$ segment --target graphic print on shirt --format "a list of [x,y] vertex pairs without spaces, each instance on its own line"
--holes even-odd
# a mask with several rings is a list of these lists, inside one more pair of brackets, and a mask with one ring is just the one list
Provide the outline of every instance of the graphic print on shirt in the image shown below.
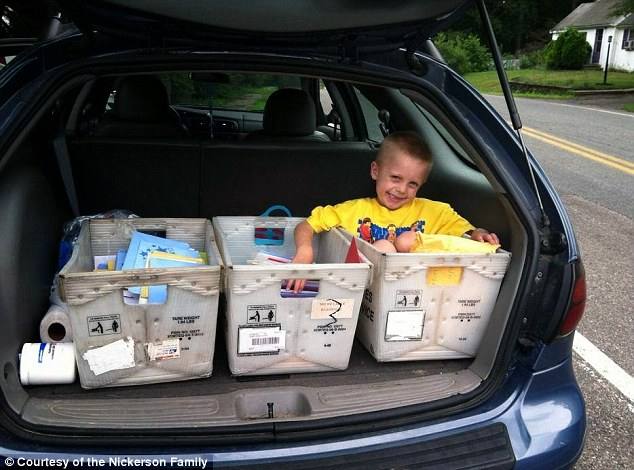
[[394,224],[390,224],[385,227],[382,227],[372,222],[371,218],[365,217],[358,220],[358,226],[357,231],[361,239],[370,243],[373,243],[377,240],[385,239],[393,243],[400,234],[410,231],[419,232],[424,232],[425,226],[425,220],[417,220],[408,226],[398,227]]

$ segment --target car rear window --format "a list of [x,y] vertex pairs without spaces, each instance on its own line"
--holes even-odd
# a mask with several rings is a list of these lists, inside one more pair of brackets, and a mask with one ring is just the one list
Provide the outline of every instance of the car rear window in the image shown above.
[[161,78],[170,96],[170,101],[172,105],[207,107],[218,109],[261,112],[264,108],[267,98],[275,91],[281,88],[301,88],[300,77],[287,75],[229,73],[215,74],[199,74],[183,72],[162,74]]

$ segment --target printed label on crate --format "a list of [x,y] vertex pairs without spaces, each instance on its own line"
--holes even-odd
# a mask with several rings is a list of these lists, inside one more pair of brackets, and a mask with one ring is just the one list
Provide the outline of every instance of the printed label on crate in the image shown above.
[[314,333],[321,333],[325,335],[331,334],[333,335],[338,332],[343,333],[349,329],[343,325],[336,323],[336,317],[335,319],[326,324],[317,326],[313,330]]
[[481,320],[481,315],[479,309],[481,301],[481,298],[473,298],[469,299],[457,299],[458,308],[458,312],[450,316],[450,319],[454,320],[458,320],[461,322],[470,322],[473,320]]
[[311,319],[315,320],[328,319],[339,319],[352,318],[354,310],[354,299],[314,299],[312,302]]
[[200,319],[200,315],[183,315],[181,316],[173,316],[171,317],[172,321],[173,321],[178,324],[194,324]]
[[403,309],[408,308],[416,309],[419,308],[422,302],[422,298],[423,290],[397,290],[394,304],[395,308],[399,308]]
[[170,331],[167,337],[170,340],[177,340],[180,344],[179,348],[181,352],[187,351],[191,350],[189,345],[192,340],[197,337],[205,336],[205,332],[199,328],[189,327],[191,328],[186,328],[175,330]]
[[373,309],[365,302],[363,302],[360,309],[360,315],[364,316],[366,318],[371,322],[374,322],[375,314]]
[[171,359],[180,358],[180,341],[177,339],[169,339],[157,344],[151,343],[147,343],[146,346],[148,357],[150,361],[155,361]]
[[463,267],[444,267],[429,267],[427,271],[427,284],[430,285],[447,286],[460,284],[463,271]]
[[110,315],[89,316],[87,319],[88,333],[90,337],[97,336],[102,336],[120,334],[121,332],[121,324],[120,315],[114,314]]
[[276,353],[285,348],[285,341],[286,331],[279,326],[273,327],[255,327],[241,326],[238,330],[238,354],[252,354],[250,355]]
[[277,304],[267,304],[265,305],[247,305],[247,317],[246,322],[247,324],[276,323]]
[[107,345],[89,350],[82,355],[83,359],[87,361],[92,372],[97,376],[110,371],[131,368],[135,367],[134,352],[134,340],[129,337],[125,340],[121,339]]
[[420,341],[422,338],[425,314],[425,310],[408,310],[404,311],[388,311],[385,336],[385,341]]
[[197,314],[191,314],[185,315],[172,316],[171,319],[175,328],[168,333],[167,338],[169,340],[175,340],[179,342],[179,349],[180,353],[190,350],[190,342],[197,337],[205,336],[205,332],[198,327],[197,326],[201,319],[201,315]]

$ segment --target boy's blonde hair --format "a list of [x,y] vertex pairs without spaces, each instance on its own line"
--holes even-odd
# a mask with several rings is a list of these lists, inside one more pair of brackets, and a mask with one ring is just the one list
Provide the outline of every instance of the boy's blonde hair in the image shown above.
[[425,142],[417,133],[410,131],[397,131],[385,137],[376,158],[377,163],[383,161],[386,151],[391,148],[396,148],[405,153],[411,157],[431,165],[433,162],[431,151]]

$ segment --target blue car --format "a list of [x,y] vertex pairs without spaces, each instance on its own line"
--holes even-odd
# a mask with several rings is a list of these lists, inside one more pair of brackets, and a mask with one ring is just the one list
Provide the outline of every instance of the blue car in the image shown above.
[[[208,468],[387,469],[548,469],[571,468],[582,453],[586,423],[584,402],[572,367],[572,341],[585,304],[585,275],[570,220],[554,188],[521,139],[521,123],[510,94],[511,126],[443,60],[430,38],[472,8],[478,8],[485,24],[491,26],[482,0],[423,0],[400,2],[221,1],[59,0],[42,38],[0,43],[7,64],[0,71],[0,359],[0,452],[6,465],[151,466]],[[438,332],[436,353],[423,360],[380,360],[357,339],[352,346],[347,369],[243,376],[230,369],[228,301],[221,297],[211,376],[175,375],[178,380],[145,380],[84,389],[81,383],[30,385],[21,382],[19,354],[23,344],[40,342],[40,323],[51,302],[51,288],[67,254],[62,250],[76,234],[67,222],[120,209],[147,218],[213,219],[218,216],[255,216],[274,205],[283,205],[295,216],[306,217],[314,207],[375,194],[368,170],[384,138],[396,131],[413,131],[424,137],[434,156],[434,168],[418,196],[446,202],[474,224],[496,233],[510,261],[482,328],[478,347],[470,353],[448,353]],[[103,323],[74,324],[75,341],[104,333]],[[275,311],[248,307],[249,321],[275,321]],[[185,308],[168,314],[181,323],[189,322]],[[116,323],[112,338],[120,338],[126,318]],[[52,339],[67,337],[69,330],[48,330]],[[109,319],[114,312],[100,305],[95,313]],[[476,287],[475,304],[488,294]],[[433,335],[435,326],[428,322],[422,333]]]

